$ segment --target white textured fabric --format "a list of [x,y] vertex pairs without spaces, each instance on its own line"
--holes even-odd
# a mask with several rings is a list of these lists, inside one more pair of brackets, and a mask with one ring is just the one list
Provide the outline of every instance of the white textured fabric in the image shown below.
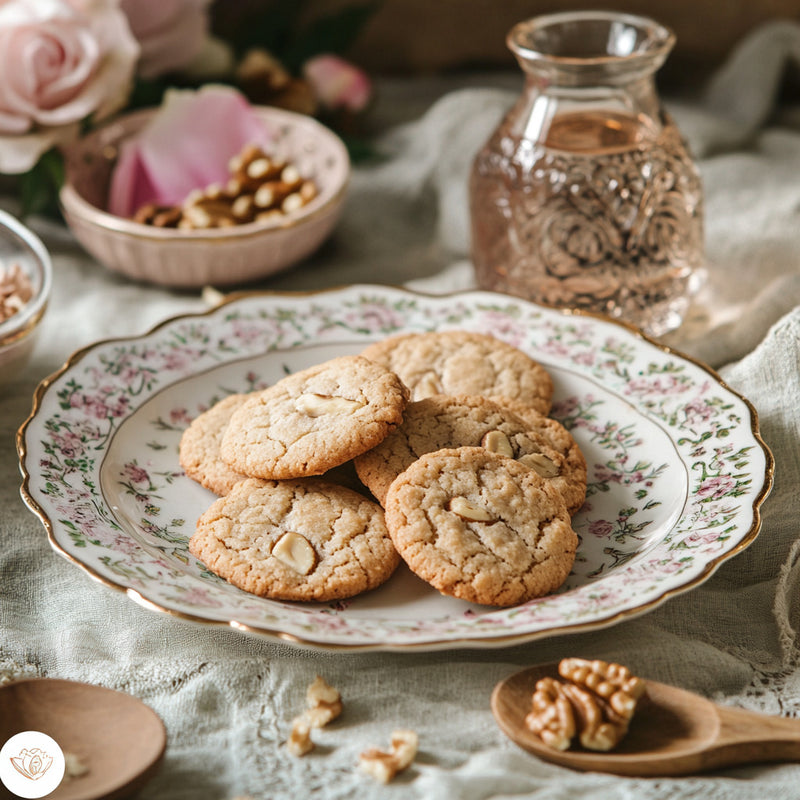
[[[510,649],[403,654],[339,654],[296,649],[224,630],[198,626],[145,610],[120,594],[95,583],[50,550],[42,526],[21,502],[13,435],[28,413],[33,388],[74,350],[103,337],[139,334],[169,315],[202,309],[200,296],[133,284],[98,267],[63,231],[40,222],[36,225],[54,254],[56,271],[53,301],[34,360],[14,384],[0,389],[0,681],[35,674],[87,681],[127,691],[149,704],[166,722],[169,740],[165,763],[141,796],[156,800],[319,797],[324,799],[389,797],[478,800],[508,798],[714,798],[736,800],[766,795],[775,800],[800,797],[800,764],[743,767],[694,778],[637,780],[573,772],[540,762],[506,740],[493,721],[488,701],[494,684],[518,668],[575,654],[621,661],[639,673],[700,692],[720,702],[800,718],[800,540],[795,498],[800,480],[800,178],[800,132],[770,115],[762,100],[773,95],[781,64],[798,53],[798,28],[790,25],[761,30],[723,69],[702,104],[672,103],[672,110],[698,155],[707,195],[708,280],[685,327],[669,338],[680,348],[719,367],[725,380],[755,403],[764,437],[776,457],[775,488],[763,508],[763,531],[750,548],[724,564],[707,583],[638,618],[599,632],[560,637]],[[394,130],[381,142],[387,157],[380,165],[356,169],[348,209],[334,240],[304,266],[264,283],[262,288],[307,290],[351,282],[401,283],[434,292],[470,287],[465,179],[471,156],[515,96],[507,89],[480,88],[449,93],[417,120]],[[290,720],[303,705],[305,688],[318,673],[342,691],[346,713],[333,725],[317,734],[318,750],[304,759],[289,758],[283,746]],[[396,726],[418,731],[422,749],[413,767],[388,788],[380,786],[356,769],[357,756],[365,747],[385,745]],[[721,99],[736,124],[714,115]]]

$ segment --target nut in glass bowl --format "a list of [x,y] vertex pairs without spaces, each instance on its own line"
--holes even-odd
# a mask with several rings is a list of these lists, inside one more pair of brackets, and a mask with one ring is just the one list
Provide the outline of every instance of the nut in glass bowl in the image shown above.
[[85,249],[107,268],[138,280],[179,288],[234,285],[254,281],[291,267],[312,254],[332,232],[341,213],[351,168],[346,148],[337,135],[311,117],[271,107],[259,107],[254,110],[275,133],[272,149],[273,158],[293,165],[302,177],[314,182],[315,195],[301,205],[242,224],[208,227],[160,226],[111,214],[106,210],[111,176],[121,143],[144,128],[156,112],[150,109],[127,114],[84,137],[66,153],[66,180],[59,197],[66,222]]
[[48,252],[38,237],[10,214],[0,210],[0,390],[17,375],[25,365],[32,351],[49,299],[52,281],[52,263]]

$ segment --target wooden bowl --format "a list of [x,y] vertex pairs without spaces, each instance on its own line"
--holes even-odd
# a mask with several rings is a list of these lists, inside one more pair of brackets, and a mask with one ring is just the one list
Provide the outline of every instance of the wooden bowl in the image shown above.
[[147,706],[137,699],[125,693],[85,683],[50,678],[20,680],[0,688],[0,744],[23,731],[38,731],[52,738],[64,753],[83,767],[86,772],[65,778],[49,796],[53,800],[77,800],[123,798],[133,794],[150,779],[163,758],[166,746],[166,731],[159,717]]

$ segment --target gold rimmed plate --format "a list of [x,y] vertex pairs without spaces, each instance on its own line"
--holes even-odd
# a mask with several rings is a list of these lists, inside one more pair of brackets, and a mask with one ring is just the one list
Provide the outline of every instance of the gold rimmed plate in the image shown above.
[[[658,345],[631,328],[593,316],[559,312],[499,294],[478,292],[433,297],[390,287],[357,285],[314,294],[248,294],[233,296],[209,313],[171,318],[143,336],[99,342],[79,352],[36,390],[32,413],[17,435],[25,502],[41,518],[54,548],[94,577],[150,608],[208,624],[220,624],[306,646],[359,650],[505,646],[556,634],[602,627],[643,612],[705,580],[719,564],[751,543],[759,530],[759,509],[772,483],[773,459],[760,437],[754,408],[706,367]],[[348,601],[311,605],[265,600],[239,590],[210,573],[187,551],[197,518],[215,497],[184,476],[176,458],[180,436],[193,417],[224,396],[272,384],[286,374],[340,355],[359,352],[368,344],[396,333],[457,328],[489,333],[529,353],[549,370],[555,383],[553,415],[569,428],[585,453],[589,467],[588,501],[573,521],[581,540],[573,572],[559,593],[508,609],[481,607],[442,596],[402,566],[385,586]]]

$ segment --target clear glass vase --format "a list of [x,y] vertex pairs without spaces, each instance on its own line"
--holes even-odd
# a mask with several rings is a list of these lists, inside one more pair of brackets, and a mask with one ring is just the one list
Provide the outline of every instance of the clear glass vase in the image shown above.
[[662,107],[653,78],[675,44],[673,32],[651,20],[624,14],[590,11],[545,15],[517,24],[506,40],[527,77],[522,95],[474,160],[470,180],[472,254],[479,287],[505,292],[551,306],[591,310],[625,320],[656,336],[679,327],[703,270],[703,196],[700,176],[676,125]]

